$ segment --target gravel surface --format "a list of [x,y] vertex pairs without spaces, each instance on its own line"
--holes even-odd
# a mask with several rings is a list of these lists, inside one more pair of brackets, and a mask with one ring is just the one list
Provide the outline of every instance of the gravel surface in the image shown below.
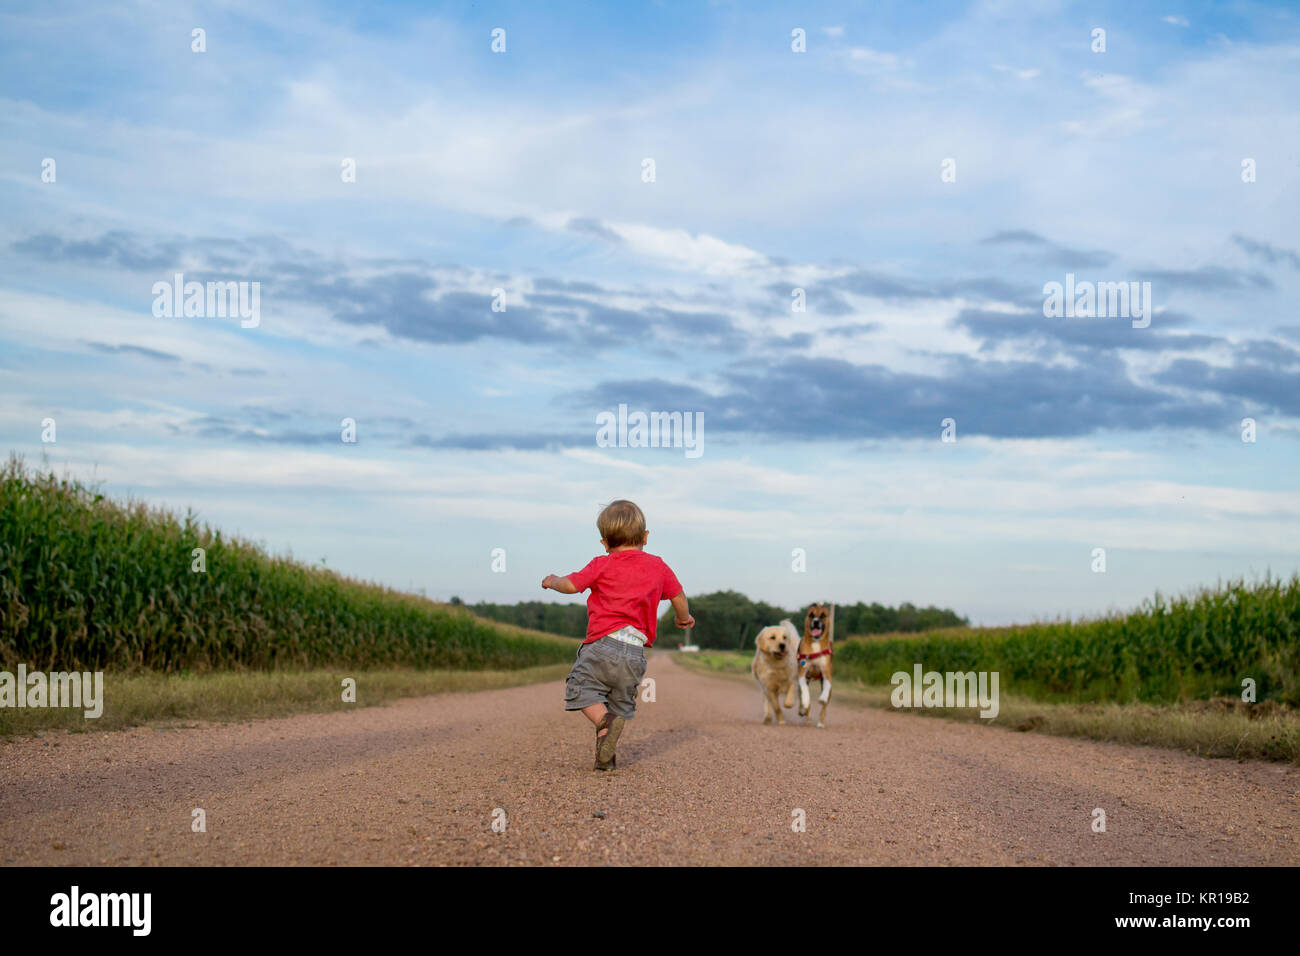
[[[803,724],[762,726],[760,693],[752,684],[689,672],[663,651],[649,661],[658,702],[642,703],[619,744],[618,771],[593,773],[594,734],[583,716],[562,712],[562,683],[412,699],[383,707],[226,725],[29,737],[0,742],[0,862],[7,864],[384,864],[796,864],[1294,865],[1300,862],[1300,771],[1292,766],[1200,758],[1176,752],[1019,733],[832,702],[825,731]],[[192,809],[206,810],[207,833],[191,832]],[[1106,812],[1106,833],[1092,832],[1093,808]],[[792,831],[795,810],[804,812],[807,832]],[[492,832],[496,809],[504,810],[505,833]]]

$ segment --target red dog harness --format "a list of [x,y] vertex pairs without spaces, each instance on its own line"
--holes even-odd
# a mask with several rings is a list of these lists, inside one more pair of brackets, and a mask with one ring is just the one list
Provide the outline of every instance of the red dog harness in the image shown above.
[[798,659],[801,663],[826,655],[832,655],[832,648],[828,647],[827,649],[811,654],[798,654]]

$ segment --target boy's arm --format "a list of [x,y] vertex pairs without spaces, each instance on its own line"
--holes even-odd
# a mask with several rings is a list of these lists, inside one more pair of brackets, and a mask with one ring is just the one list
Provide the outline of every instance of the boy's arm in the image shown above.
[[675,623],[678,628],[689,628],[695,626],[695,620],[690,614],[687,600],[683,591],[671,599],[671,604],[675,613]]
[[546,577],[542,583],[543,589],[552,589],[565,594],[573,594],[578,593],[578,589],[570,580],[568,576],[559,576],[552,574]]

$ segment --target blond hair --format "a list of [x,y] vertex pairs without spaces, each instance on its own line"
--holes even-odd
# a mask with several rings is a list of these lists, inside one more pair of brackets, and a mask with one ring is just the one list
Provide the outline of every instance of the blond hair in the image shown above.
[[644,543],[646,532],[646,523],[644,515],[639,507],[631,501],[620,499],[610,503],[600,512],[596,523],[602,539],[608,547],[614,548],[626,545],[640,545]]

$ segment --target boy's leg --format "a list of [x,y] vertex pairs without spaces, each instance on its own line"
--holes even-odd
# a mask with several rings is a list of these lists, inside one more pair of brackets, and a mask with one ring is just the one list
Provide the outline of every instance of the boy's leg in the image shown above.
[[607,732],[609,727],[601,728],[599,726],[600,722],[607,712],[606,706],[603,702],[590,705],[581,709],[581,712],[594,724],[598,726],[597,737],[603,737]]
[[566,679],[565,710],[581,710],[593,724],[598,724],[605,712],[608,689],[603,685],[597,672],[600,653],[592,644],[583,644],[579,648],[574,666]]
[[[616,715],[601,702],[581,708],[581,712],[595,725],[597,745],[595,769],[602,770],[614,769],[613,749],[621,732],[624,720]],[[613,730],[613,737],[609,736]]]
[[[574,665],[566,681],[565,710],[579,710],[596,726],[596,769],[613,769],[612,750],[622,726],[622,719],[616,719],[607,706],[610,689],[605,677],[609,648],[600,645],[600,641],[579,646]],[[602,753],[602,748],[611,752],[607,755]]]
[[614,765],[614,751],[626,720],[634,713],[639,681],[645,670],[644,653],[638,649],[633,656],[620,643],[603,639],[582,647],[566,688],[566,710],[581,710],[596,727],[597,745],[596,769],[612,769]]
[[600,677],[608,691],[605,702],[606,715],[602,722],[608,726],[608,733],[598,738],[597,769],[613,769],[614,756],[618,741],[626,723],[635,713],[639,683],[644,674],[646,664],[644,652],[641,648],[605,639],[602,656],[604,666],[600,669]]

